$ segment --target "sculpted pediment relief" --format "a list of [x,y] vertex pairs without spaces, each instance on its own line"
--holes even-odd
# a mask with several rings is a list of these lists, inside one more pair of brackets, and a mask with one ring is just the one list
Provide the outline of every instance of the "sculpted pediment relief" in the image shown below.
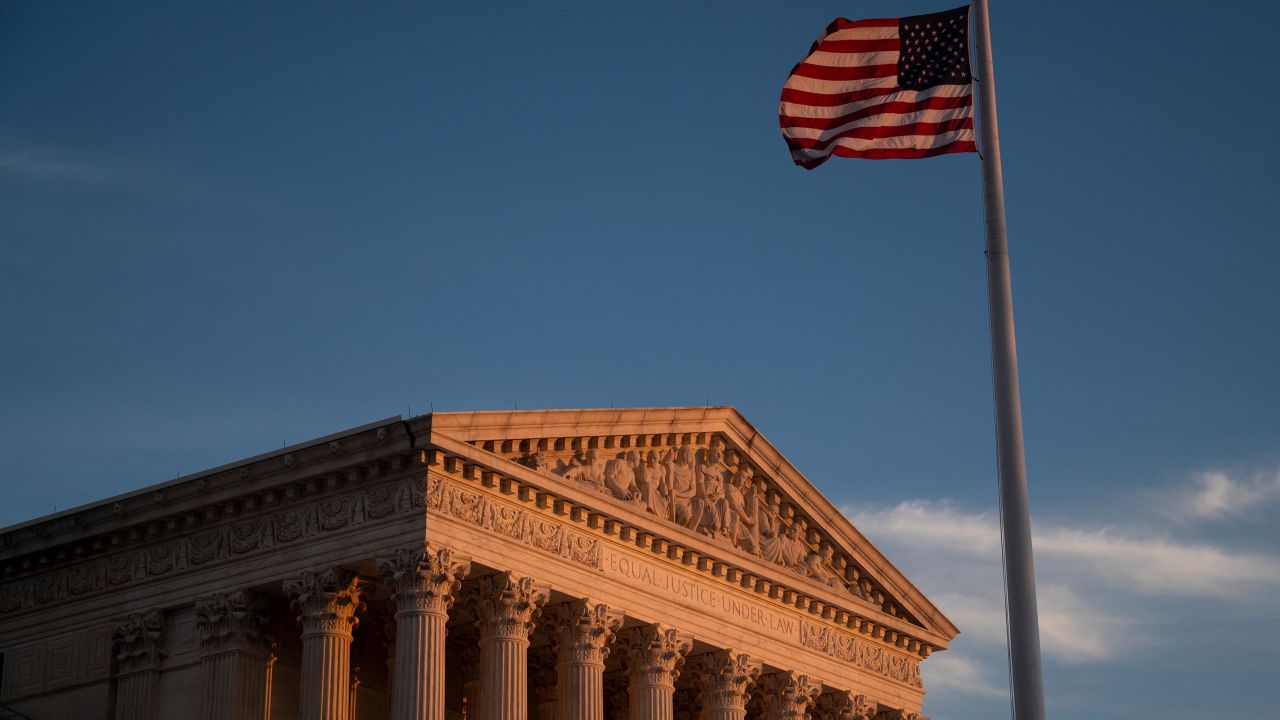
[[539,420],[537,410],[518,414],[523,423],[492,423],[507,413],[470,413],[433,422],[433,430],[527,467],[556,482],[594,493],[654,521],[655,533],[665,523],[683,528],[731,555],[748,558],[791,576],[829,587],[831,594],[854,607],[865,607],[949,637],[956,630],[901,576],[885,579],[882,568],[889,565],[838,512],[819,520],[804,506],[829,505],[816,489],[793,470],[787,478],[777,465],[766,471],[771,457],[761,457],[762,438],[756,433],[747,444],[728,420],[742,417],[730,408],[712,408],[720,417],[702,417],[680,424],[678,415],[704,409],[671,409],[676,421],[663,417],[662,433],[624,416],[606,424],[590,414],[610,411],[545,411],[546,420],[565,422],[528,428],[528,419]]

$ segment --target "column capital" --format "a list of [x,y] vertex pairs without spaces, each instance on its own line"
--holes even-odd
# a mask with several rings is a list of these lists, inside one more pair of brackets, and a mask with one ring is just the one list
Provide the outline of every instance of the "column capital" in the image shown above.
[[761,671],[761,663],[752,659],[745,653],[730,649],[724,649],[700,657],[697,669],[700,676],[704,711],[724,709],[729,710],[745,710],[748,695]]
[[553,608],[552,621],[557,651],[557,664],[593,664],[602,666],[610,652],[610,646],[616,633],[622,627],[623,613],[591,599],[578,599]]
[[619,635],[619,640],[626,653],[627,664],[630,677],[629,684],[635,686],[645,685],[650,686],[673,687],[680,674],[686,656],[692,648],[692,637],[663,624],[651,624],[622,631]]
[[822,683],[810,676],[793,671],[783,671],[763,675],[761,685],[763,692],[763,716],[765,720],[805,720],[808,716],[808,711],[815,701],[821,690]]
[[498,637],[526,641],[534,627],[544,605],[549,598],[549,585],[535,582],[533,578],[506,571],[480,578],[480,592],[476,608],[478,617],[477,624],[482,639]]
[[157,669],[165,654],[163,650],[163,636],[165,628],[165,619],[163,611],[159,609],[130,613],[126,621],[113,629],[113,639],[117,647],[118,674],[122,675],[141,670]]
[[224,593],[216,593],[196,598],[196,632],[203,651],[208,654],[230,651],[252,651],[262,653],[268,653],[274,644],[265,631],[271,619],[268,600],[252,591],[243,589]]
[[363,595],[369,584],[355,573],[337,568],[320,570],[306,570],[283,582],[284,592],[291,598],[292,607],[297,610],[303,638],[317,634],[334,634],[350,639],[359,621],[355,614],[364,606]]
[[421,546],[397,549],[392,556],[376,558],[376,564],[385,582],[392,591],[397,613],[424,612],[446,614],[452,605],[463,577],[470,571],[470,559],[458,556],[449,548],[429,543]]
[[878,703],[864,695],[851,691],[839,691],[821,694],[816,701],[817,714],[820,720],[875,720],[879,710]]
[[908,711],[904,709],[880,706],[879,710],[875,716],[875,720],[927,720],[927,718],[923,718],[920,714]]

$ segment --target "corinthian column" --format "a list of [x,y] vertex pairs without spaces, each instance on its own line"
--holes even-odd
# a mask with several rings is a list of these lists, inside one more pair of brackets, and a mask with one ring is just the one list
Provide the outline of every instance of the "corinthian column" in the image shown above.
[[848,691],[840,691],[821,694],[818,698],[816,704],[817,716],[822,720],[875,720],[878,713],[878,704],[863,695]]
[[163,612],[159,610],[153,610],[143,613],[131,613],[127,621],[114,629],[113,637],[117,647],[116,720],[149,720],[154,717],[153,710],[160,662],[164,656],[162,646],[165,623]]
[[202,712],[203,720],[265,720],[269,714],[272,671],[275,658],[272,651],[274,646],[264,631],[270,619],[264,611],[265,602],[247,589],[196,598],[196,630],[203,650],[204,698]]
[[349,720],[350,669],[350,646],[354,629],[359,621],[354,615],[363,605],[361,596],[365,585],[356,574],[335,568],[322,571],[306,571],[284,582],[284,590],[291,598],[301,626],[302,657],[300,697],[298,720]]
[[530,636],[543,605],[548,598],[548,586],[537,584],[532,578],[505,572],[481,578],[481,590],[477,607],[481,654],[481,669],[478,720],[527,720],[527,654]]
[[662,624],[654,624],[625,631],[620,635],[620,641],[625,648],[629,675],[629,720],[673,720],[675,684],[685,657],[691,648],[691,637]]
[[702,691],[702,720],[744,720],[749,693],[760,672],[760,664],[744,653],[726,649],[715,652],[704,658],[699,668]]
[[604,664],[609,652],[609,646],[623,619],[622,613],[589,599],[579,599],[556,608],[554,629],[557,649],[556,673],[558,682],[558,709],[557,720],[603,720],[603,678]]
[[454,557],[451,549],[428,544],[416,548],[398,549],[393,557],[377,558],[377,564],[392,592],[396,610],[396,625],[393,710],[392,720],[445,720],[445,647],[447,615],[462,579],[470,570],[469,560]]
[[762,678],[763,700],[763,720],[806,720],[809,709],[816,700],[821,690],[822,683],[806,675],[791,671],[767,674]]

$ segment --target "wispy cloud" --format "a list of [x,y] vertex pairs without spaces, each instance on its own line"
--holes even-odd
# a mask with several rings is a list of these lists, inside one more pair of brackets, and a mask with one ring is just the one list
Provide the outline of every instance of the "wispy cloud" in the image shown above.
[[1007,683],[1003,684],[989,677],[988,672],[982,663],[972,658],[957,654],[949,653],[932,658],[923,665],[924,681],[929,689],[947,689],[978,696],[996,698],[1004,698],[1008,696]]
[[27,144],[0,148],[0,173],[29,181],[70,183],[82,185],[103,187],[110,186],[132,189],[139,189],[152,185],[155,180],[153,174],[118,160],[77,157],[47,148]]
[[1191,487],[1178,494],[1173,510],[1173,515],[1188,519],[1214,521],[1244,516],[1256,512],[1280,499],[1280,471],[1268,472],[1253,472],[1242,477],[1221,471],[1202,472],[1195,477]]

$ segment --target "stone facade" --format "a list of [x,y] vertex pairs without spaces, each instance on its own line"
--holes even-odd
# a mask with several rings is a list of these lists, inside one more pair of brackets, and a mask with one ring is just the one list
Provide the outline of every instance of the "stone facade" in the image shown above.
[[607,718],[793,719],[918,717],[923,695],[919,663],[954,638],[958,630],[733,408],[438,413],[405,420],[393,418],[0,531],[0,716],[20,712],[32,717],[118,718],[603,720]]

